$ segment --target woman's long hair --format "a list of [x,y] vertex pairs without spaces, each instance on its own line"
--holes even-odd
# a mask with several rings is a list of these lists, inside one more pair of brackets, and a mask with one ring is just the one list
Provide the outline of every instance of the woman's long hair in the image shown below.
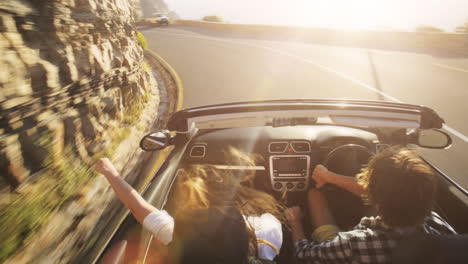
[[250,239],[248,230],[243,217],[237,209],[233,207],[226,207],[221,211],[215,208],[188,211],[186,217],[175,219],[174,239],[170,246],[170,255],[173,263],[182,264],[194,263],[215,264],[247,264],[249,253],[249,243]]
[[[282,213],[283,208],[270,194],[253,189],[253,182],[256,172],[252,170],[235,170],[219,169],[212,165],[198,164],[189,166],[178,171],[177,179],[166,209],[175,217],[175,228],[173,248],[172,255],[181,258],[175,263],[186,263],[183,261],[209,255],[211,260],[205,259],[204,263],[228,263],[227,259],[231,259],[229,263],[243,263],[247,248],[249,256],[257,256],[256,236],[252,227],[247,226],[241,215],[248,216],[259,216],[265,213],[269,213],[273,215],[283,223],[287,223]],[[259,156],[251,155],[230,147],[225,154],[225,165],[240,165],[246,167],[255,166],[256,162],[260,161]],[[217,224],[208,219],[214,216],[221,219]],[[225,237],[236,240],[234,244],[226,242]],[[238,256],[221,260],[226,255]],[[211,212],[209,218],[205,217],[207,212]],[[221,222],[222,228],[218,228]],[[218,233],[222,236],[213,235]]]
[[[284,208],[270,195],[264,192],[253,189],[253,183],[255,171],[247,169],[243,170],[235,170],[219,169],[212,165],[196,164],[178,171],[177,179],[172,196],[169,201],[168,209],[175,218],[184,217],[186,210],[193,210],[213,208],[222,208],[228,206],[232,206],[239,210],[240,213],[246,216],[259,216],[265,213],[270,213],[280,220],[282,223],[286,223],[282,212]],[[242,152],[230,146],[228,150],[225,154],[226,165],[241,165],[245,167],[254,166],[261,158],[257,155],[250,154]]]

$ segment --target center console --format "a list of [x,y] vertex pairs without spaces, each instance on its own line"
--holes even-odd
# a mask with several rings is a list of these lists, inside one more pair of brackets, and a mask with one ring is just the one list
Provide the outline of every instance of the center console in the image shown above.
[[309,184],[310,156],[306,155],[274,155],[269,157],[270,178],[273,190],[278,191],[305,191],[308,187]]

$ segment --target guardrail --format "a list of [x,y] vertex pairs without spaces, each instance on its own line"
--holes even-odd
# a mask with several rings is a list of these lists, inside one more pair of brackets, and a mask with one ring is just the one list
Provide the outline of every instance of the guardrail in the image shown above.
[[197,27],[210,30],[242,34],[249,34],[261,37],[279,37],[290,40],[295,40],[312,43],[332,45],[341,45],[368,48],[377,48],[448,53],[455,55],[459,55],[468,56],[468,34],[444,33],[406,32],[389,31],[353,30],[346,30],[319,28],[298,27],[288,26],[266,25],[233,24],[188,20],[176,20],[173,24],[185,26]]

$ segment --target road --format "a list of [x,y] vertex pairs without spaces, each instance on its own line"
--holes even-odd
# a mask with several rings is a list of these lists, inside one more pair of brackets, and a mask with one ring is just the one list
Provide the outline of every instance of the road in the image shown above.
[[345,98],[394,101],[428,106],[436,110],[445,120],[448,126],[445,128],[455,141],[449,150],[424,150],[424,156],[468,190],[468,117],[468,59],[435,57],[425,54],[416,53],[319,45],[275,39],[260,39],[249,36],[233,35],[187,27],[173,26],[165,28],[140,29],[148,40],[149,48],[156,51],[174,67],[180,76],[184,87],[184,108],[219,103],[253,100],[303,98]]

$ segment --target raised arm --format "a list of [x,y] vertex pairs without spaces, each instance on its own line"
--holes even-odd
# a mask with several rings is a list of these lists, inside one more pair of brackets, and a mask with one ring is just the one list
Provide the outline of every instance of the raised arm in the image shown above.
[[317,165],[313,172],[312,178],[316,183],[316,188],[320,188],[326,184],[331,184],[335,185],[352,193],[358,196],[360,196],[364,194],[366,190],[363,186],[359,185],[356,178],[342,175],[331,172],[327,168],[322,165]]
[[134,189],[123,179],[121,177],[111,162],[108,158],[101,158],[95,166],[95,170],[99,173],[105,176],[108,181],[115,192],[120,201],[129,209],[137,220],[139,222],[142,224],[146,216],[153,212],[158,211],[158,209],[153,206],[143,199],[138,192]]

